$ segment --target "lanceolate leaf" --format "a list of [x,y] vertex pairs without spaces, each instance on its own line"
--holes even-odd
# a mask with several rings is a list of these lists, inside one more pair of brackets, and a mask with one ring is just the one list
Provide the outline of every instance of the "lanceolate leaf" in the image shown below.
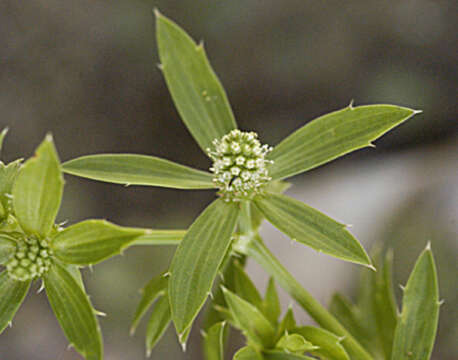
[[429,360],[432,351],[437,328],[440,302],[439,298],[436,269],[430,246],[428,246],[419,257],[404,289],[402,311],[396,329],[391,360]]
[[74,175],[96,180],[127,185],[142,185],[184,189],[201,189],[214,188],[212,181],[212,175],[209,173],[178,164],[171,161],[152,156],[129,154],[100,154],[96,155],[90,155],[77,158],[64,163],[62,166],[64,172]]
[[320,328],[309,326],[303,326],[305,327],[295,328],[294,333],[300,334],[307,340],[313,344],[317,346],[317,348],[310,352],[317,356],[321,359],[334,360],[351,360],[342,345],[340,344],[341,340],[335,335],[330,332]]
[[237,204],[227,203],[220,198],[206,208],[191,226],[175,252],[170,269],[169,293],[173,320],[178,334],[182,334],[190,325],[203,305],[210,291],[218,270],[229,247],[238,217],[239,211]]
[[6,205],[5,198],[4,194],[11,194],[13,184],[19,171],[22,159],[20,159],[5,165],[0,161],[0,194],[1,198],[0,199],[4,205]]
[[220,322],[213,325],[204,336],[204,346],[205,360],[224,360],[224,341],[225,335],[224,337],[226,322]]
[[235,263],[234,268],[235,288],[235,292],[238,296],[242,298],[256,307],[260,310],[262,310],[262,300],[261,296],[256,287],[244,270],[240,264]]
[[349,107],[320,117],[310,122],[289,136],[276,146],[267,157],[275,162],[268,171],[273,180],[284,179],[316,167],[350,152],[364,147],[371,146],[373,141],[394,127],[400,124],[416,113],[415,111],[410,109],[391,105],[372,105],[368,106]]
[[53,249],[55,256],[64,262],[79,265],[85,265],[94,264],[110,257],[118,254],[131,242],[139,236],[148,232],[148,230],[122,227],[112,224],[104,220],[87,220],[71,226],[56,235],[51,242],[51,248]]
[[0,335],[3,331],[12,320],[16,312],[20,306],[24,299],[27,293],[30,286],[31,281],[17,281],[9,277],[6,271],[0,272]]
[[363,320],[358,317],[358,310],[347,298],[340,294],[336,293],[333,296],[329,305],[329,310],[350,333],[361,342],[368,342],[366,338],[366,331],[361,323]]
[[12,238],[7,235],[3,234],[0,234],[0,265],[2,265],[6,263],[14,253],[16,249],[16,241]]
[[167,329],[171,321],[171,317],[169,301],[167,295],[165,295],[158,300],[154,306],[149,320],[146,334],[146,338],[147,356],[150,356],[152,350]]
[[203,151],[210,147],[213,140],[218,139],[237,127],[226,93],[210,65],[202,44],[197,45],[179,26],[156,11],[156,26],[159,55],[161,63],[160,67],[164,75],[168,87],[174,102],[183,121]]
[[95,312],[90,303],[87,296],[73,276],[58,264],[54,264],[44,278],[44,283],[49,302],[64,332],[70,343],[77,351],[81,353],[86,360],[103,360],[103,355],[102,342],[100,330],[96,319]]
[[51,135],[48,135],[35,152],[37,154],[26,162],[19,173],[13,186],[13,204],[17,218],[21,226],[26,232],[46,237],[52,229],[61,201],[64,183],[60,168],[59,160],[55,149]]
[[259,196],[255,198],[254,203],[267,219],[271,223],[294,240],[309,246],[321,252],[349,261],[365,265],[370,265],[371,263],[369,258],[359,242],[345,229],[345,225],[338,223],[325,215],[299,201],[280,194],[271,194],[264,196]]
[[230,291],[224,288],[223,287],[223,292],[230,311],[237,325],[245,334],[250,341],[268,349],[273,345],[275,338],[275,331],[272,325],[266,317],[254,306]]
[[144,315],[148,309],[159,296],[163,296],[166,292],[168,283],[168,279],[162,273],[161,275],[153,277],[143,289],[141,290],[142,294],[142,298],[137,308],[131,328],[130,333],[133,334],[139,322]]
[[280,316],[281,310],[280,303],[277,291],[275,285],[274,279],[271,277],[268,284],[264,300],[263,302],[264,312],[266,316],[273,324],[277,324],[278,318]]

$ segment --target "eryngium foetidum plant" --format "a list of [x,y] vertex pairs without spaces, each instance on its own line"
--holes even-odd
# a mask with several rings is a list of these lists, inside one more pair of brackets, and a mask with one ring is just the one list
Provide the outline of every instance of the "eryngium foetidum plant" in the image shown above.
[[[159,298],[148,328],[147,343],[149,351],[172,319],[181,342],[185,343],[193,322],[209,295],[218,272],[224,273],[235,256],[253,256],[311,315],[324,328],[343,338],[342,344],[353,359],[371,359],[371,355],[340,322],[306,292],[264,246],[258,234],[258,227],[264,218],[294,240],[319,251],[341,259],[373,268],[370,258],[360,244],[346,229],[345,225],[298,201],[282,194],[285,187],[283,180],[317,167],[352,151],[372,145],[374,140],[415,114],[415,110],[392,105],[349,106],[310,121],[274,146],[264,143],[255,132],[239,130],[225,92],[210,65],[202,43],[197,44],[177,25],[156,11],[156,28],[161,70],[180,116],[197,143],[210,160],[209,171],[198,170],[156,157],[132,154],[102,154],[85,156],[63,163],[64,172],[82,177],[121,184],[157,186],[181,189],[216,189],[217,198],[195,220],[178,246],[165,278],[156,276],[145,288],[143,297],[136,314],[133,329],[140,318],[155,299]],[[226,287],[216,294],[225,305],[232,297],[230,290]],[[262,353],[263,348],[274,345],[271,338],[268,343],[256,342],[255,353]],[[290,356],[274,359],[304,359]]]
[[[95,264],[118,253],[123,249],[142,237],[154,236],[154,232],[150,230],[120,227],[103,220],[87,220],[70,226],[64,229],[62,225],[54,223],[61,203],[64,183],[58,157],[52,138],[49,134],[36,151],[36,155],[24,163],[18,160],[6,165],[0,161],[0,266],[5,267],[0,272],[0,334],[10,324],[34,280],[41,280],[51,306],[70,344],[88,360],[102,360],[103,354],[101,335],[95,311],[86,294],[78,267]],[[0,151],[6,131],[0,134]]]

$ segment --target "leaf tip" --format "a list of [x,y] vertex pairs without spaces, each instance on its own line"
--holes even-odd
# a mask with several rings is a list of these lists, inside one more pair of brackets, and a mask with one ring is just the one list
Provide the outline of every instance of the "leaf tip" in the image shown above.
[[432,242],[428,241],[426,246],[425,251],[431,251],[431,243]]
[[415,115],[423,113],[423,110],[413,110],[413,115]]
[[354,99],[351,99],[350,104],[349,102],[348,109],[350,110],[354,110],[354,105],[353,107],[354,103]]
[[156,6],[155,8],[154,6],[153,12],[156,18],[158,18],[162,16],[162,15]]

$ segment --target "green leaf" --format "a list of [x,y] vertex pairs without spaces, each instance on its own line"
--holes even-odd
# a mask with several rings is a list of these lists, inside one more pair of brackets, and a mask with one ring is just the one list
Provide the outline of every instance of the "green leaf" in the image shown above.
[[212,174],[175,163],[171,161],[152,156],[129,154],[100,154],[84,156],[66,162],[61,166],[65,173],[96,180],[119,184],[130,185],[143,185],[182,189],[205,189],[214,188],[212,180]]
[[0,234],[0,265],[2,265],[6,263],[14,254],[16,249],[16,243],[15,239],[5,234]]
[[265,360],[315,360],[305,355],[292,354],[277,350],[272,350],[270,351],[265,351],[263,354]]
[[293,133],[276,146],[267,157],[275,162],[269,169],[269,174],[273,180],[284,179],[311,169],[358,149],[371,146],[373,141],[391,129],[405,121],[417,112],[411,109],[390,105],[373,105],[355,107],[351,106],[322,116],[308,123]]
[[227,96],[221,84],[213,70],[206,56],[202,42],[198,46],[189,35],[176,24],[155,10],[157,39],[161,64],[160,68],[164,75],[167,85],[177,109],[183,121],[194,138],[204,152],[211,146],[214,139],[218,139],[237,127]]
[[226,322],[220,322],[213,325],[204,335],[204,345],[203,345],[205,357],[206,360],[224,360],[224,348],[225,330]]
[[223,287],[223,292],[230,311],[233,316],[237,326],[243,331],[245,335],[250,341],[263,347],[268,348],[273,345],[275,338],[275,330],[267,318],[256,307],[230,291]]
[[256,206],[271,223],[294,240],[309,246],[319,251],[336,257],[344,260],[365,265],[370,266],[371,262],[368,256],[360,244],[345,228],[346,226],[335,221],[323,214],[297,200],[278,194],[268,194],[265,196],[258,196],[253,200]]
[[7,127],[3,129],[0,134],[0,154],[2,149],[4,139],[9,129]]
[[394,360],[429,360],[432,351],[437,328],[440,305],[436,269],[429,243],[427,247],[423,252],[418,259],[404,289],[402,311],[396,328],[391,359]]
[[253,348],[248,346],[246,346],[237,351],[238,352],[234,355],[233,360],[264,360],[262,356]]
[[293,330],[296,326],[296,320],[295,320],[293,311],[291,306],[289,306],[287,311],[284,317],[280,323],[277,329],[277,337],[284,335],[286,331],[286,333],[292,332]]
[[289,353],[292,353],[301,355],[307,351],[309,352],[317,349],[317,346],[304,339],[303,335],[297,333],[293,334],[286,334],[276,343],[276,348],[284,350]]
[[344,348],[340,343],[342,339],[338,337],[330,332],[320,328],[309,326],[305,326],[294,329],[294,332],[299,334],[303,336],[306,340],[310,341],[312,344],[317,346],[317,348],[310,352],[317,356],[321,359],[336,360],[350,360],[350,359]]
[[263,303],[264,313],[269,320],[270,320],[272,324],[277,324],[278,318],[280,316],[281,310],[280,303],[277,291],[275,286],[275,282],[272,276],[269,280],[265,296]]
[[134,245],[178,245],[186,233],[186,230],[156,230],[152,229],[146,234],[140,236],[135,239],[129,246]]
[[148,232],[145,229],[127,228],[115,225],[104,220],[87,220],[71,226],[60,232],[52,239],[50,245],[54,252],[54,255],[64,262],[79,265],[88,265],[97,263],[118,254],[133,241],[139,236]]
[[386,254],[383,267],[377,265],[378,271],[372,274],[373,278],[373,287],[372,289],[374,316],[377,327],[377,333],[386,359],[390,359],[393,342],[394,334],[397,323],[397,308],[395,300],[394,290],[392,284],[392,253],[391,251]]
[[168,278],[161,274],[161,275],[153,277],[141,291],[142,297],[138,306],[136,310],[130,331],[131,335],[133,335],[139,322],[144,315],[148,309],[159,296],[163,296],[166,292],[168,283]]
[[[0,162],[0,195],[11,194],[12,190],[13,184],[19,172],[22,160],[18,158],[18,160],[12,162],[6,165]],[[5,205],[5,199],[1,198],[4,205]]]
[[358,316],[358,312],[354,305],[345,297],[343,295],[336,293],[331,299],[329,306],[329,310],[350,333],[356,338],[360,341],[365,338],[365,330],[362,325]]
[[60,206],[62,195],[64,182],[60,169],[59,159],[55,149],[51,135],[47,135],[45,139],[41,144],[36,151],[36,155],[25,163],[19,173],[13,186],[13,204],[17,218],[22,228],[28,233],[46,237],[50,232],[54,224],[56,216]]
[[175,252],[170,269],[169,290],[172,316],[178,335],[182,334],[191,324],[206,300],[223,259],[230,246],[232,236],[237,222],[239,211],[237,204],[227,203],[219,198],[206,208],[191,226]]
[[87,296],[73,276],[66,270],[58,264],[54,264],[50,269],[44,278],[44,283],[49,302],[67,338],[72,346],[87,360],[99,360],[103,359],[103,352],[101,335],[97,320],[95,315],[95,311],[92,307]]
[[169,302],[167,294],[160,298],[156,303],[153,308],[148,324],[146,334],[146,338],[147,356],[149,357],[152,350],[167,329],[171,321],[171,315]]
[[15,314],[22,303],[29,289],[31,281],[18,281],[13,279],[8,276],[7,271],[0,272],[0,335],[12,320]]
[[243,299],[250,303],[256,307],[260,310],[264,309],[263,308],[261,295],[254,284],[248,276],[241,265],[237,262],[234,263],[235,287],[235,293]]

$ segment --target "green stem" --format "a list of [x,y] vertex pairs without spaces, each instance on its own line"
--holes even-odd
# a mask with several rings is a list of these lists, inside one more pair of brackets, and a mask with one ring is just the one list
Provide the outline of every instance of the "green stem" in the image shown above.
[[351,359],[366,360],[373,360],[373,358],[356,340],[339,322],[331,313],[316,300],[312,296],[308,291],[303,288],[299,282],[295,279],[269,250],[264,244],[261,238],[257,234],[249,244],[248,249],[248,255],[252,256],[270,275],[274,277],[277,282],[304,308],[315,321],[325,329],[332,332],[337,335],[344,337],[342,343],[349,354]]
[[140,236],[133,241],[129,246],[138,245],[178,245],[186,233],[186,230],[152,230],[152,232],[148,234]]

